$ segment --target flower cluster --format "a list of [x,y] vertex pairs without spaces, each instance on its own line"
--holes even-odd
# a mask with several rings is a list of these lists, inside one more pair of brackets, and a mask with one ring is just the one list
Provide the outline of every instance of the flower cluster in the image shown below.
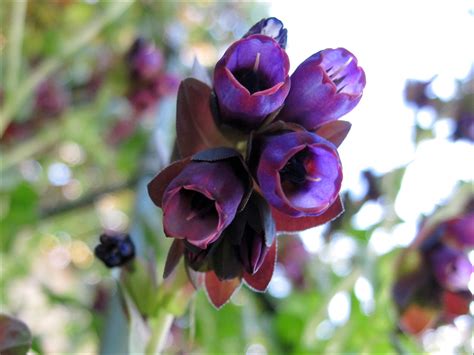
[[165,277],[169,275],[183,255],[188,275],[196,286],[203,284],[212,303],[219,308],[226,302],[243,281],[253,289],[263,292],[271,279],[276,261],[276,232],[296,232],[328,222],[342,213],[343,209],[339,196],[342,178],[342,167],[337,148],[349,131],[350,123],[336,119],[351,111],[360,100],[365,83],[365,75],[353,54],[342,48],[323,50],[311,56],[289,76],[289,59],[285,50],[287,31],[277,18],[267,18],[257,23],[242,38],[231,45],[214,67],[213,88],[202,82],[191,78],[184,80],[179,87],[176,124],[178,149],[182,158],[161,171],[148,185],[149,194],[154,203],[163,209],[163,222],[165,234],[174,239],[165,268]]
[[417,335],[428,329],[444,324],[452,322],[457,316],[469,313],[469,305],[474,298],[468,286],[474,268],[466,253],[474,248],[474,213],[471,212],[443,222],[432,228],[422,228],[412,247],[406,250],[400,260],[399,274],[393,288],[393,296],[400,315],[400,328],[407,333]]

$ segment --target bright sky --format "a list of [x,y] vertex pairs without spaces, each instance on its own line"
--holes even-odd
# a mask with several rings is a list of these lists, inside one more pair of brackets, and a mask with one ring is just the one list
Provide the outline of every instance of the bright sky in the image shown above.
[[[403,89],[407,79],[427,80],[437,74],[438,78],[433,85],[437,95],[448,98],[453,94],[454,80],[465,78],[474,62],[474,45],[469,44],[474,32],[474,1],[448,1],[331,1],[276,1],[271,5],[270,14],[282,20],[289,32],[287,50],[293,71],[299,63],[312,54],[326,48],[345,47],[355,54],[366,73],[367,85],[360,104],[343,118],[353,123],[352,130],[340,150],[345,175],[343,188],[361,192],[359,173],[369,166],[382,174],[397,167],[410,163],[396,204],[397,212],[408,222],[414,223],[421,213],[429,213],[437,203],[448,197],[458,179],[469,180],[474,179],[474,145],[463,142],[452,143],[445,140],[451,128],[447,122],[440,122],[436,128],[436,139],[421,143],[416,152],[412,141],[413,111],[404,104]],[[431,117],[425,112],[425,118],[429,121]]]

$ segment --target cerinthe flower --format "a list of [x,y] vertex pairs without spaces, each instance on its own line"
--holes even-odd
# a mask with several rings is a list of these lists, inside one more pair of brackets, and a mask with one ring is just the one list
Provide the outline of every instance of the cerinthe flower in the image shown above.
[[290,89],[290,80],[288,75],[289,61],[287,54],[275,40],[265,35],[256,34],[242,39],[233,43],[218,62],[215,67],[214,74],[214,88],[217,98],[219,109],[219,115],[222,122],[246,131],[260,127],[267,116],[281,107]]
[[336,148],[332,143],[313,133],[302,130],[296,131],[284,132],[261,137],[257,153],[259,155],[255,170],[255,175],[263,195],[273,207],[290,216],[296,217],[311,216],[317,216],[323,213],[334,203],[338,196],[342,180],[342,168]]
[[185,240],[196,247],[203,249],[218,239],[222,232],[232,221],[242,201],[247,193],[249,182],[248,175],[243,167],[239,153],[231,149],[223,148],[200,152],[192,158],[180,161],[169,167],[155,177],[149,184],[149,191],[153,201],[163,209],[163,222],[165,234],[169,237]]
[[353,109],[361,99],[363,90],[365,86],[365,72],[358,66],[356,57],[343,47],[335,49],[325,49],[311,56],[300,65],[291,76],[291,88],[284,105],[277,118],[285,121],[297,123],[309,130],[313,130],[325,123],[339,118]]

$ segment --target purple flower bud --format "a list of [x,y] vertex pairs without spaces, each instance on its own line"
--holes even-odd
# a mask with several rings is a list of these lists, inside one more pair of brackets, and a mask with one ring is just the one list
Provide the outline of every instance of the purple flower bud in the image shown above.
[[135,254],[135,248],[133,243],[129,235],[118,235],[102,234],[100,237],[100,243],[95,249],[95,253],[96,257],[100,259],[106,266],[110,268],[123,265],[134,258]]
[[248,224],[245,227],[244,232],[240,246],[240,256],[244,267],[246,272],[253,275],[258,271],[264,260],[270,248],[266,246],[265,241],[264,231],[262,230],[259,232],[255,230]]
[[277,42],[268,36],[260,35],[251,35],[232,44],[216,65],[214,73],[214,87],[217,98],[222,121],[228,124],[244,130],[250,130],[259,127],[267,116],[281,107],[290,89],[290,80],[288,75],[289,65],[289,60],[287,55]]
[[242,37],[244,38],[256,34],[260,34],[268,36],[272,38],[279,43],[280,46],[284,49],[286,48],[287,40],[287,30],[284,26],[282,22],[278,19],[274,17],[263,19],[258,22],[250,28],[250,30]]
[[189,243],[199,248],[204,249],[211,243],[217,240],[225,228],[232,222],[244,194],[244,184],[233,168],[232,164],[225,160],[216,162],[198,161],[192,161],[170,182],[163,194],[163,221],[165,233],[168,237],[184,239]]
[[312,130],[329,121],[335,120],[352,110],[360,100],[365,86],[365,73],[357,64],[357,60],[355,56],[344,48],[326,49],[311,56],[300,65],[291,76],[291,88],[283,108],[277,118],[285,121],[298,123],[307,129]]
[[147,42],[141,38],[137,38],[127,54],[127,60],[129,64],[132,76],[134,76],[138,79],[145,80],[151,79],[158,74],[163,64],[163,57],[161,52],[151,43]]
[[436,279],[442,286],[452,291],[456,291],[467,290],[470,278],[473,271],[473,267],[466,254],[459,250],[443,245],[433,250],[430,254],[429,257],[432,264],[433,272]]
[[336,148],[333,144],[315,134],[305,131],[288,132],[262,138],[260,150],[261,154],[256,171],[256,175],[261,191],[268,202],[274,207],[284,213],[293,217],[316,216],[325,212],[337,198],[340,190],[342,179],[342,168]]

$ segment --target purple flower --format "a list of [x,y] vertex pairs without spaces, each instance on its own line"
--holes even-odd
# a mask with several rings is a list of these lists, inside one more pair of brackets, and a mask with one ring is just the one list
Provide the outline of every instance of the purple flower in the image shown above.
[[159,73],[163,64],[163,57],[161,53],[153,44],[148,42],[141,38],[137,38],[127,54],[127,59],[132,77],[141,80],[149,80]]
[[100,259],[106,266],[110,268],[124,265],[135,257],[135,248],[133,243],[129,235],[124,235],[118,234],[114,235],[110,234],[102,234],[100,237],[100,243],[95,249],[95,253],[96,257]]
[[251,27],[249,31],[243,36],[244,38],[255,34],[260,34],[268,36],[272,38],[278,42],[283,49],[287,48],[286,47],[287,41],[287,29],[285,29],[283,23],[278,19],[274,17],[263,19],[261,20]]
[[296,132],[288,132],[262,137],[258,149],[260,154],[256,171],[256,177],[263,195],[272,206],[284,213],[294,217],[317,216],[323,213],[334,203],[338,196],[342,180],[342,168],[336,148],[333,144],[317,135],[306,131],[298,131]]
[[451,291],[458,291],[467,290],[470,278],[473,271],[473,267],[470,262],[466,254],[461,251],[445,245],[441,245],[431,252],[429,257],[432,265],[434,275],[437,281],[445,288]]
[[365,73],[357,64],[357,60],[355,56],[344,48],[326,49],[311,56],[300,65],[291,76],[291,88],[282,110],[277,119],[300,124],[310,131],[329,121],[335,120],[352,110],[360,100],[365,84]]
[[151,181],[148,187],[150,196],[155,203],[163,209],[163,222],[165,234],[169,237],[183,239],[190,244],[201,249],[206,249],[208,245],[216,241],[224,230],[233,220],[242,202],[250,192],[251,180],[243,165],[241,156],[234,149],[222,148],[216,148],[199,153],[189,159],[178,161],[164,170]]
[[216,65],[214,73],[214,87],[218,102],[221,121],[247,131],[259,127],[267,116],[281,107],[290,89],[290,80],[288,75],[289,65],[289,60],[287,55],[277,42],[270,37],[257,34],[242,39],[232,44]]
[[225,162],[191,162],[170,184],[165,191],[163,198],[163,208],[164,214],[163,219],[165,234],[170,237],[186,239],[191,244],[203,249],[216,240],[233,219],[244,194],[244,188],[243,184],[233,170],[231,165]]

